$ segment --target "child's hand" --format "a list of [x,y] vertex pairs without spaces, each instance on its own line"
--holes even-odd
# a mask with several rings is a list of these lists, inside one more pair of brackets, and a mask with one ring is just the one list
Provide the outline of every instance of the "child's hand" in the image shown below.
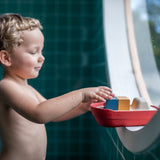
[[112,99],[115,95],[113,94],[111,89],[107,87],[103,86],[99,86],[101,87],[86,88],[82,89],[82,92],[83,102],[93,101],[98,102],[100,101],[105,102],[107,98],[108,99]]

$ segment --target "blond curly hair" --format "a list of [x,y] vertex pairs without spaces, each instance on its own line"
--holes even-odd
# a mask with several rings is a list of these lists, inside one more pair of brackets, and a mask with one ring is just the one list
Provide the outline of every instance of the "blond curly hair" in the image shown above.
[[42,29],[42,27],[39,21],[39,20],[33,18],[25,17],[20,16],[22,15],[17,14],[13,14],[9,13],[11,14],[4,14],[0,16],[0,51],[3,50],[5,50],[9,52],[12,52],[15,47],[20,46],[23,42],[23,31],[28,30],[32,30],[37,28]]

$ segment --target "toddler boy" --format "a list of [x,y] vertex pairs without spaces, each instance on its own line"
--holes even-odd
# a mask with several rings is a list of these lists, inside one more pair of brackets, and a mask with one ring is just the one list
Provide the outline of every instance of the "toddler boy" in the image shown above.
[[46,149],[47,143],[46,132],[44,124],[48,122],[54,122],[67,120],[85,113],[90,110],[90,102],[105,101],[105,99],[110,99],[114,96],[110,88],[103,86],[99,87],[87,88],[76,90],[58,97],[52,98],[47,100],[44,97],[28,84],[27,80],[37,77],[45,59],[42,52],[44,41],[44,37],[41,31],[42,27],[38,20],[33,18],[23,17],[17,14],[5,14],[0,16],[0,62],[3,69],[3,77],[0,83],[0,134],[2,142],[2,148],[0,156],[0,160],[44,160],[46,155]]

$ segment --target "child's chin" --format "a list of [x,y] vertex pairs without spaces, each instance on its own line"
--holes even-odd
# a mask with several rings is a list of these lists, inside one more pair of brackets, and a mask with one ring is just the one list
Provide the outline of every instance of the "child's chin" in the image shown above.
[[36,75],[34,75],[27,78],[28,79],[34,79],[38,77],[40,75],[38,74]]

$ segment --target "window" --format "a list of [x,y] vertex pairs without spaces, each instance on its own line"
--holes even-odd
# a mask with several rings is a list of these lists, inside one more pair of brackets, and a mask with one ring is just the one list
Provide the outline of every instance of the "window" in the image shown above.
[[[151,103],[155,105],[160,105],[160,73],[159,65],[160,49],[159,36],[160,30],[159,25],[157,21],[160,11],[158,11],[160,7],[160,3],[155,0],[145,1],[147,0],[103,0],[103,7],[104,31],[105,43],[108,65],[111,87],[116,95],[121,95],[128,96],[131,100],[135,97],[141,96],[146,98]],[[116,128],[119,137],[124,146],[129,150],[133,152],[140,152],[145,150],[153,144],[158,139],[160,131],[159,125],[160,117],[160,109],[146,127],[122,127]]]
[[160,11],[160,1],[152,0],[140,0],[142,1],[136,0],[131,0],[131,6],[133,19],[134,31],[135,36],[138,55],[140,63],[141,69],[145,84],[151,100],[153,105],[160,105],[160,53],[160,17],[159,19]]

